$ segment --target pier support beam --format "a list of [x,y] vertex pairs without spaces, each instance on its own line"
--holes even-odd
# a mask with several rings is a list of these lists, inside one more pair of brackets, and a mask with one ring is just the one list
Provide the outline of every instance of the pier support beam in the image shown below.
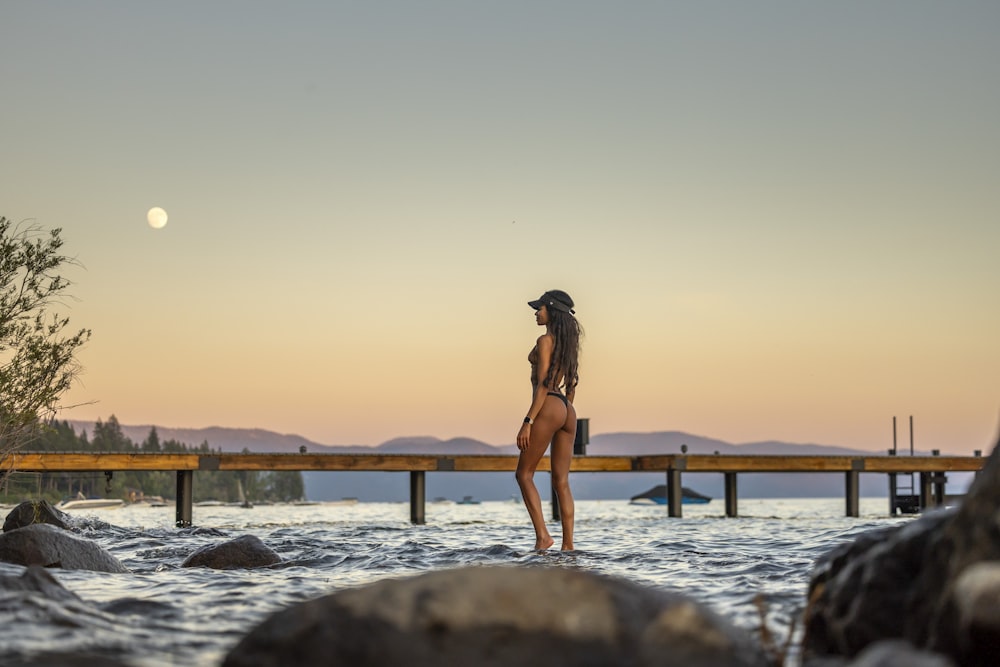
[[411,523],[418,525],[425,524],[425,471],[410,471],[410,509]]
[[177,471],[176,498],[176,527],[181,528],[192,526],[193,486],[193,470]]
[[727,517],[738,517],[737,498],[737,473],[731,472],[724,473],[725,495],[725,512]]
[[920,495],[921,509],[944,506],[946,497],[945,488],[947,477],[944,472],[924,472],[920,474]]
[[666,472],[667,486],[667,494],[668,516],[678,518],[682,517],[682,494],[681,471],[677,469],[671,469]]
[[860,486],[859,481],[860,474],[858,470],[852,470],[845,473],[845,488],[846,510],[846,516],[851,517],[860,517],[859,504],[859,490]]
[[557,522],[561,521],[561,511],[557,493],[555,487],[554,479],[550,479],[551,499],[551,513],[552,521]]
[[932,492],[931,475],[925,472],[921,472],[919,476],[920,489],[919,493],[920,497],[920,507],[921,511],[930,508],[932,505],[932,500],[933,496]]

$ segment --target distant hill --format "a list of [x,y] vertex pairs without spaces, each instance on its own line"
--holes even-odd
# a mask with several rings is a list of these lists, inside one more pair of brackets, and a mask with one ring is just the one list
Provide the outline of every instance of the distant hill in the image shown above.
[[[173,440],[195,446],[207,441],[210,447],[227,452],[263,452],[295,453],[303,447],[314,453],[475,454],[517,454],[515,445],[495,446],[470,438],[441,439],[430,436],[398,437],[375,446],[359,445],[324,445],[293,434],[282,434],[262,429],[211,427],[196,429],[155,426],[160,440]],[[684,444],[690,454],[737,454],[864,455],[885,454],[833,445],[804,444],[769,441],[738,444],[677,431],[645,433],[622,432],[592,435],[586,451],[592,455],[640,455],[680,453]],[[406,501],[409,496],[409,478],[406,473],[360,472],[304,472],[307,496],[314,500],[332,500],[344,497],[356,497],[364,501]],[[844,479],[841,473],[776,474],[747,472],[739,477],[739,497],[827,497],[844,495]],[[511,473],[428,473],[427,498],[442,497],[457,499],[470,494],[482,500],[502,500],[518,494],[518,488]],[[664,481],[662,473],[580,473],[573,476],[574,494],[581,499],[626,499]],[[722,501],[723,476],[718,473],[686,473],[683,484]],[[865,496],[886,496],[888,491],[885,475],[870,474],[861,476],[861,493]],[[121,425],[122,432],[137,444],[147,439],[152,425]],[[963,491],[966,483],[961,475],[952,475],[948,486],[953,493]],[[78,434],[84,430],[92,435],[94,423],[69,421]],[[544,498],[549,498],[548,475],[539,474],[538,485]]]
[[[430,436],[411,436],[394,438],[378,445],[324,445],[294,434],[283,434],[262,429],[210,427],[196,429],[155,426],[160,441],[175,440],[195,447],[206,441],[211,448],[227,452],[239,452],[245,449],[253,453],[295,453],[304,445],[311,452],[341,453],[368,452],[411,454],[517,454],[515,445],[494,446],[471,438],[455,438],[444,440]],[[621,432],[590,436],[587,453],[606,455],[639,455],[680,453],[682,445],[687,445],[687,452],[693,454],[734,454],[873,455],[871,451],[832,445],[790,443],[771,441],[737,444],[677,431],[643,433]],[[120,424],[122,432],[135,443],[140,443],[147,438],[153,426]],[[92,435],[94,422],[69,420],[70,425],[79,433],[85,430]]]

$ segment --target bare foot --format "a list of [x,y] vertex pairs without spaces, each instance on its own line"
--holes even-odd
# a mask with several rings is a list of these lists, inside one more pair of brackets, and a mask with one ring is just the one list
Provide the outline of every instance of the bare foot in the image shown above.
[[572,542],[568,542],[568,543],[564,541],[562,544],[561,550],[564,551],[573,551],[574,549]]
[[550,536],[546,536],[545,538],[540,539],[536,539],[535,548],[536,551],[545,550],[551,547],[554,543],[554,539]]

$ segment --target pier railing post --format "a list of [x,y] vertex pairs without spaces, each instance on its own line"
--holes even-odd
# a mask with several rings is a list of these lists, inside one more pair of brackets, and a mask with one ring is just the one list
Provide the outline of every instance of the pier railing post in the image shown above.
[[738,517],[737,500],[737,473],[733,472],[724,472],[725,498],[725,512],[727,517]]
[[411,523],[418,525],[425,524],[425,471],[410,471],[410,509]]
[[193,470],[182,470],[177,472],[176,497],[176,527],[180,528],[192,526],[193,486]]

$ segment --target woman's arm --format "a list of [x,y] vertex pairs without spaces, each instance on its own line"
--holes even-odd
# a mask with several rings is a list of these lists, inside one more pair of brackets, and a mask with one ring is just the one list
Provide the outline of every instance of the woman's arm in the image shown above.
[[[549,370],[554,344],[552,337],[548,334],[544,334],[536,341],[536,348],[538,352],[538,358],[535,368],[534,389],[531,403],[526,415],[533,422],[538,416],[549,390],[544,384]],[[527,447],[530,433],[531,424],[524,422],[518,431],[517,440],[518,448],[522,450]]]

